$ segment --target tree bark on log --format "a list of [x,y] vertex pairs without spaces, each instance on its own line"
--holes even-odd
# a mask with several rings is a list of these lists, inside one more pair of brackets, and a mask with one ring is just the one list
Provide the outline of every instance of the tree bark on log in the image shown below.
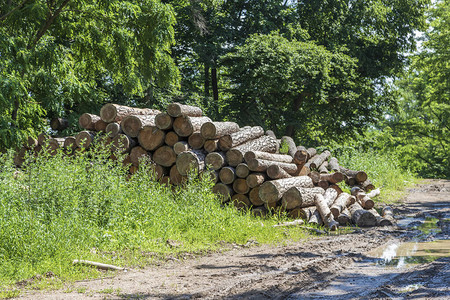
[[271,165],[267,168],[266,172],[269,178],[274,179],[280,179],[293,177],[286,171],[281,166],[277,165]]
[[317,186],[323,188],[324,190],[328,189],[329,185],[330,185],[328,181],[319,180],[319,183],[318,181]]
[[287,154],[294,158],[295,155],[297,151],[297,147],[295,144],[294,140],[289,136],[283,136],[281,139],[281,143],[284,143],[288,145],[288,150]]
[[339,171],[345,175],[350,179],[351,178],[356,178],[354,179],[358,182],[365,182],[363,181],[367,180],[367,174],[363,171],[358,171],[350,170],[342,167],[341,166]]
[[137,145],[137,140],[130,137],[125,134],[118,134],[117,136],[113,138],[112,143],[112,150],[113,152],[117,151],[121,153],[126,153],[130,151],[131,151],[131,149]]
[[376,217],[371,213],[360,206],[359,203],[355,203],[350,206],[349,205],[349,210],[352,216],[352,222],[356,225],[360,227],[368,227],[375,226],[377,223]]
[[257,126],[246,129],[227,135],[222,136],[219,140],[219,145],[222,151],[227,151],[230,149],[242,144],[246,142],[260,137],[264,135],[264,131],[262,127]]
[[280,167],[290,174],[296,174],[297,170],[297,165],[289,163],[285,163],[279,162],[260,159],[252,159],[248,161],[247,162],[248,166],[251,171],[258,172],[263,172],[267,170],[270,166],[275,165],[279,166]]
[[249,175],[250,171],[247,164],[243,163],[241,163],[237,165],[236,168],[235,167],[237,177],[241,178],[245,178]]
[[264,204],[264,202],[260,199],[259,194],[259,186],[252,188],[249,193],[249,199],[254,206],[259,206]]
[[130,158],[131,163],[136,166],[139,166],[140,162],[143,161],[151,161],[151,156],[149,152],[147,152],[147,150],[140,146],[136,146],[132,148],[129,156]]
[[338,172],[334,173],[326,174],[320,174],[320,180],[328,181],[329,183],[334,184],[338,183],[344,180],[344,176],[342,173]]
[[316,226],[320,226],[324,223],[319,211],[318,211],[316,207],[313,207],[309,210],[311,210],[309,220],[308,218],[308,223],[318,225]]
[[337,219],[337,218],[342,211],[345,209],[343,208],[350,206],[354,200],[354,199],[350,194],[346,193],[341,193],[336,199],[332,205],[330,209],[335,219]]
[[76,135],[76,145],[81,148],[85,148],[86,149],[90,147],[93,142],[95,137],[95,133],[87,131],[82,131]]
[[340,168],[338,161],[336,157],[331,157],[329,161],[329,169],[336,172],[339,172]]
[[319,173],[324,174],[328,174],[329,170],[328,169],[328,161],[324,161],[320,166],[318,169]]
[[380,195],[380,189],[378,188],[379,189],[375,189],[371,191],[368,193],[367,194],[367,195],[369,198],[373,198],[379,195]]
[[265,135],[270,136],[275,139],[277,139],[276,135],[275,134],[272,130],[267,130],[265,133]]
[[97,115],[87,113],[83,113],[79,118],[79,125],[83,128],[87,130],[95,130],[95,123],[99,121],[100,119],[101,118]]
[[319,154],[315,154],[315,155],[308,159],[308,161],[303,165],[309,168],[310,169],[312,169],[312,167],[310,166],[313,161],[319,156]]
[[72,136],[68,136],[64,141],[63,147],[66,149],[74,150],[77,146],[76,142],[76,138]]
[[289,155],[279,154],[270,153],[262,151],[247,151],[244,156],[244,160],[248,163],[249,160],[254,159],[261,159],[271,161],[286,163],[291,163],[293,162],[293,158]]
[[198,117],[180,116],[175,119],[173,123],[173,128],[176,133],[180,136],[183,137],[187,137],[194,133],[195,132],[199,132],[201,128],[201,127],[204,123],[211,122],[211,119],[207,117]]
[[251,206],[251,203],[247,195],[243,194],[234,194],[231,198],[231,200],[233,204],[237,209],[241,209],[246,208]]
[[219,170],[226,165],[226,161],[225,154],[221,152],[211,152],[206,155],[205,161],[206,165],[211,167],[214,170]]
[[122,119],[121,125],[122,131],[126,134],[131,137],[138,137],[139,132],[144,126],[156,128],[155,123],[155,115],[130,115],[132,116],[127,116]]
[[327,190],[326,188],[324,195],[323,195],[325,200],[328,207],[332,206],[332,205],[340,193],[337,192],[336,189],[332,188],[328,188]]
[[346,207],[339,215],[337,219],[337,220],[341,226],[343,226],[347,225],[351,223],[351,215],[348,209]]
[[155,115],[161,112],[158,110],[147,108],[137,108],[131,107],[115,104],[106,104],[101,108],[100,112],[100,116],[102,120],[108,123],[115,122],[120,123],[124,117],[132,115]]
[[264,173],[259,172],[255,173],[252,173],[247,176],[246,181],[250,188],[254,188],[264,183],[267,178],[267,175]]
[[373,208],[370,208],[372,209],[367,210],[375,216],[377,223],[376,225],[379,226],[391,226],[393,225],[391,221],[385,218],[381,217],[379,213]]
[[278,145],[277,141],[272,138],[268,136],[262,136],[258,138],[247,142],[231,149],[226,152],[227,161],[230,166],[236,166],[244,161],[244,154],[248,151],[264,151],[274,153],[278,151]]
[[213,193],[217,194],[222,198],[222,202],[228,202],[234,193],[233,188],[228,185],[221,183],[216,183],[214,187],[213,188]]
[[305,166],[301,166],[299,165],[297,172],[295,175],[296,176],[306,176],[310,174],[310,172],[311,172],[309,167]]
[[290,188],[294,186],[307,188],[309,187],[313,187],[312,179],[307,176],[300,176],[264,182],[260,187],[259,195],[262,200],[266,203],[274,203],[281,199],[284,193]]
[[208,153],[212,152],[216,152],[219,151],[219,140],[217,139],[213,139],[215,140],[206,140],[204,146],[204,150],[208,152]]
[[167,113],[171,116],[175,118],[182,116],[196,117],[200,117],[202,116],[202,112],[201,108],[193,106],[181,104],[176,102],[172,103],[167,106]]
[[138,134],[138,141],[141,146],[145,149],[149,151],[153,151],[160,147],[164,144],[165,138],[165,132],[159,129],[155,126],[149,126],[145,125],[147,126],[142,127]]
[[245,179],[241,178],[237,178],[233,183],[233,189],[236,193],[241,194],[247,194],[250,190],[250,189]]
[[50,125],[53,130],[61,131],[69,127],[69,123],[67,119],[63,118],[52,118]]
[[166,133],[164,141],[166,145],[172,147],[178,142],[181,140],[179,136],[173,131],[170,131]]
[[236,177],[236,173],[235,168],[231,167],[227,166],[229,167],[224,167],[220,170],[219,174],[219,178],[222,183],[227,184],[231,184],[235,181]]
[[367,192],[375,189],[375,186],[371,183],[372,182],[368,179],[363,182],[361,182],[358,184],[363,190]]
[[111,138],[113,138],[118,135],[118,134],[123,133],[122,128],[121,130],[120,124],[116,122],[112,122],[107,125],[105,131],[107,135]]
[[107,125],[109,124],[100,119],[96,122],[95,123],[94,127],[95,131],[100,132],[105,132],[106,130]]
[[356,197],[356,198],[362,207],[366,209],[370,209],[374,207],[374,201],[367,196],[367,195],[361,188],[357,187],[353,187],[351,190],[351,194]]
[[172,127],[174,119],[168,114],[163,112],[158,114],[155,117],[155,126],[162,130],[168,130],[172,129]]
[[170,180],[171,183],[177,186],[187,182],[187,176],[184,176],[180,174],[176,165],[173,165],[170,170],[169,174]]
[[313,171],[308,174],[308,175],[312,180],[314,185],[317,185],[320,180],[320,173],[316,172],[318,171]]
[[315,194],[324,194],[326,191],[319,187],[310,188],[290,187],[284,194],[282,198],[282,207],[289,210],[298,207],[307,207],[315,205]]
[[339,224],[336,222],[322,194],[315,194],[314,197],[316,208],[320,215],[324,223],[329,229],[333,231],[337,229]]
[[38,140],[30,136],[28,136],[24,146],[28,149],[34,149],[37,145],[38,147]]
[[393,223],[395,223],[394,212],[392,208],[388,206],[385,206],[382,210],[382,216],[387,219]]
[[188,175],[188,173],[191,169],[196,175],[205,170],[205,163],[206,153],[201,150],[190,150],[192,151],[187,151],[180,153],[176,159],[176,163],[178,170],[181,175]]
[[208,122],[203,124],[200,131],[202,136],[206,139],[217,139],[225,135],[228,135],[239,131],[239,126],[237,123],[233,122]]
[[188,141],[189,145],[194,149],[197,150],[203,148],[205,142],[205,138],[202,136],[200,132],[195,132],[189,136]]
[[37,141],[38,139],[38,145],[44,146],[46,142],[49,137],[50,136],[45,133],[40,133],[38,136]]
[[181,141],[174,144],[173,149],[176,155],[178,155],[183,152],[192,150],[192,149],[188,143],[189,142],[183,141]]
[[[170,167],[178,160],[177,156],[172,148],[168,146],[165,145],[160,147],[153,153],[153,160],[158,164],[164,167]],[[183,176],[187,174],[184,174],[180,172]]]
[[326,150],[312,160],[310,164],[310,167],[314,169],[317,169],[324,161],[328,159],[328,158],[331,154],[330,151]]

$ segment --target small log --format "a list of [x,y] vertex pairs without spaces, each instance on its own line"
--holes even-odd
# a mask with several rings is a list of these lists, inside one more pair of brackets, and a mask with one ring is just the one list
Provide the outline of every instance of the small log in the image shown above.
[[192,150],[192,149],[188,143],[189,142],[183,141],[181,141],[174,144],[173,149],[176,155],[178,155],[183,152]]
[[326,174],[320,174],[320,180],[328,181],[329,183],[334,184],[338,183],[344,180],[344,176],[342,173],[338,172],[334,173]]
[[310,166],[311,168],[316,169],[326,160],[327,160],[330,155],[331,155],[330,151],[326,150],[325,151],[321,153],[321,154],[317,156],[311,161]]
[[100,111],[100,116],[102,120],[108,123],[115,122],[120,123],[124,117],[132,115],[155,115],[161,112],[160,111],[148,108],[137,108],[131,107],[115,104],[105,104]]
[[337,192],[336,189],[329,187],[331,188],[326,189],[324,195],[323,195],[326,202],[327,206],[332,206],[332,205],[340,193]]
[[367,210],[375,216],[377,223],[376,225],[379,226],[392,226],[393,224],[390,220],[380,216],[380,215],[374,208],[370,208],[372,209]]
[[308,223],[313,224],[314,224],[317,226],[322,226],[324,223],[319,211],[318,211],[316,207],[315,207],[311,210],[312,212],[308,220]]
[[375,186],[371,183],[372,182],[368,179],[363,182],[359,183],[359,187],[360,185],[364,190],[365,191],[367,192],[375,189]]
[[334,189],[337,193],[338,195],[342,193],[343,192],[341,188],[337,185],[336,184],[332,184],[328,187]]
[[294,141],[291,137],[287,136],[283,136],[281,139],[281,143],[287,144],[288,148],[288,150],[287,154],[291,156],[293,158],[295,155],[297,151],[297,148]]
[[38,146],[38,140],[30,136],[28,136],[26,141],[24,145],[27,149],[33,149]]
[[294,162],[295,163],[299,165],[304,165],[307,161],[309,159],[307,149],[303,146],[298,146],[297,149],[296,153],[295,153],[293,158]]
[[284,170],[281,166],[277,165],[272,165],[267,168],[266,172],[270,179],[279,179],[288,178],[292,177],[289,173]]
[[221,152],[211,152],[206,155],[205,160],[206,165],[210,167],[213,170],[219,170],[226,165],[226,161],[225,154]]
[[176,133],[180,136],[183,137],[187,137],[194,133],[195,132],[199,132],[201,128],[202,125],[208,122],[211,122],[211,119],[207,117],[198,117],[180,116],[175,119],[173,123],[173,128]]
[[260,199],[259,194],[259,187],[255,187],[251,189],[249,193],[249,199],[254,206],[259,206],[264,204],[264,202]]
[[[171,147],[164,145],[157,149],[156,150],[153,154],[153,160],[158,164],[164,167],[170,167],[176,162],[178,158],[174,151]],[[185,174],[184,174],[180,172],[183,175],[187,175]],[[180,171],[180,167],[179,170]]]
[[246,181],[250,188],[254,188],[264,183],[267,178],[267,176],[265,173],[257,172],[256,173],[252,173],[247,176]]
[[376,218],[372,213],[367,210],[363,209],[359,204],[360,203],[355,203],[349,206],[349,210],[352,216],[352,222],[356,225],[360,227],[365,227],[376,226],[377,222]]
[[350,178],[354,178],[357,182],[364,182],[366,179],[367,181],[367,174],[363,171],[357,171],[351,170],[341,167],[340,167],[339,171],[345,175],[350,179]]
[[138,137],[138,135],[141,129],[145,126],[149,127],[156,128],[155,123],[155,115],[130,115],[132,116],[127,116],[122,119],[121,125],[122,131],[126,134],[131,137]]
[[132,148],[130,154],[129,153],[130,161],[134,166],[139,166],[140,162],[143,161],[151,161],[151,157],[150,153],[147,152],[147,150],[140,146],[136,146]]
[[285,163],[266,160],[260,159],[250,159],[252,160],[247,161],[248,166],[251,171],[259,172],[263,172],[267,170],[270,166],[275,165],[277,165],[288,173],[292,175],[296,173],[298,169],[296,164],[289,163]]
[[217,139],[225,135],[228,135],[239,131],[239,126],[237,123],[233,122],[208,122],[203,124],[200,131],[202,136],[206,139]]
[[329,161],[329,169],[335,172],[339,172],[340,168],[338,161],[336,157],[331,157]]
[[131,165],[129,168],[129,173],[132,175],[136,173],[139,169],[139,167],[134,165]]
[[230,199],[234,193],[233,188],[228,185],[221,183],[216,183],[214,187],[213,188],[213,193],[217,194],[218,195],[222,198],[222,202],[226,202],[230,200]]
[[221,169],[219,173],[219,178],[222,183],[227,184],[231,184],[235,181],[236,177],[236,173],[235,168],[231,167],[228,166]]
[[378,188],[379,189],[375,189],[371,191],[368,193],[367,194],[367,195],[369,198],[373,198],[379,195],[380,195],[380,189]]
[[244,160],[244,154],[248,151],[264,151],[274,153],[277,151],[279,146],[276,140],[268,136],[261,136],[261,137],[247,142],[231,149],[226,152],[227,161],[230,166],[236,166]]
[[264,182],[260,187],[259,194],[261,199],[266,203],[274,203],[281,199],[283,195],[287,190],[293,186],[302,187],[313,187],[312,179],[307,176],[297,176],[299,177],[294,177],[269,181]]
[[265,133],[265,135],[270,136],[275,139],[277,139],[276,135],[275,134],[272,130],[267,130]]
[[[246,142],[263,136],[264,132],[263,128],[259,126],[255,126],[248,129],[241,130],[237,132],[227,135],[222,136],[219,140],[219,145],[222,151],[227,151],[233,148]],[[253,150],[250,149],[246,151]]]
[[155,126],[162,130],[168,130],[172,129],[173,121],[175,119],[168,114],[163,112],[158,114],[155,117]]
[[171,147],[173,147],[177,142],[181,141],[180,137],[173,131],[170,131],[166,133],[164,143],[165,141],[165,144]]
[[170,176],[164,175],[166,176],[164,176],[160,179],[160,183],[163,185],[169,186],[167,185],[172,184],[171,179],[170,181]]
[[297,172],[295,175],[296,176],[306,176],[310,174],[311,172],[310,168],[306,166],[301,166],[299,165]]
[[246,208],[251,206],[251,203],[247,195],[243,194],[235,194],[231,197],[231,201],[234,206],[238,209],[241,209]]
[[252,209],[252,214],[256,217],[258,217],[263,218],[267,216],[268,212],[267,208],[264,206],[259,206],[261,207],[256,207]]
[[272,225],[272,227],[284,227],[299,226],[304,224],[304,221],[300,219],[301,220],[297,220],[289,222],[285,222],[278,224]]
[[99,269],[106,270],[117,270],[121,271],[126,269],[114,265],[106,264],[85,260],[77,260],[77,259],[73,261],[74,266],[75,265],[80,264],[80,265],[93,266]]
[[107,125],[109,124],[100,119],[96,122],[95,123],[94,127],[95,131],[100,132],[105,132],[106,130]]
[[202,117],[202,112],[201,108],[194,106],[186,105],[175,102],[170,104],[167,107],[167,113],[171,116],[175,118],[182,116],[198,117]]
[[374,207],[374,201],[368,197],[366,193],[364,193],[364,191],[358,187],[353,187],[351,190],[351,194],[356,197],[362,207],[366,209],[370,209]]
[[186,180],[188,179],[187,176],[184,176],[180,174],[178,170],[176,165],[173,165],[170,170],[169,174],[171,183],[178,186],[179,185],[183,184],[188,181]]
[[72,150],[78,147],[76,143],[76,138],[72,136],[68,136],[64,141],[63,147],[66,149],[70,149]]
[[322,219],[324,223],[329,229],[333,231],[337,229],[339,225],[335,220],[322,194],[315,194],[315,204],[318,212],[319,212]]
[[320,166],[318,169],[319,173],[324,174],[328,174],[329,170],[328,172],[328,161],[324,161]]
[[202,178],[204,177],[208,177],[214,184],[219,182],[219,172],[217,171],[211,170],[207,170],[205,169],[204,171],[200,173],[200,177]]
[[95,123],[100,120],[100,117],[97,115],[87,113],[83,113],[79,118],[79,125],[83,128],[87,130],[95,130]]
[[341,226],[343,226],[347,225],[351,223],[351,215],[348,209],[346,207],[339,215],[337,219],[337,220]]
[[45,133],[40,133],[42,134],[39,134],[37,139],[38,143],[38,145],[44,146],[47,140],[50,136],[49,135]]
[[233,189],[236,193],[241,194],[247,194],[250,190],[250,189],[245,179],[241,178],[237,178],[233,183]]
[[105,129],[106,134],[111,138],[113,138],[118,135],[118,134],[123,133],[122,128],[121,130],[120,124],[116,122],[112,122],[107,125]]
[[76,135],[76,143],[77,147],[88,149],[90,146],[94,140],[95,136],[95,133],[87,131],[82,131]]
[[156,180],[160,180],[165,176],[167,176],[170,172],[170,170],[166,167],[164,167],[158,164],[152,164],[152,166],[151,168],[154,174]]
[[179,154],[176,158],[176,164],[179,171],[181,175],[187,175],[192,170],[197,174],[205,170],[205,163],[206,153],[201,150],[193,150],[189,151],[186,151]]
[[382,214],[383,218],[384,218],[392,222],[393,223],[395,223],[394,214],[394,212],[392,208],[388,206],[385,206],[382,210]]
[[310,169],[312,169],[312,167],[310,166],[313,161],[320,155],[318,154],[316,154],[309,159],[308,160],[304,165],[305,166],[309,168]]
[[218,141],[220,140],[216,139],[213,139],[215,140],[206,140],[204,144],[204,150],[208,152],[208,153],[212,152],[216,152],[219,151],[219,146]]
[[293,209],[288,211],[287,213],[288,217],[295,219],[306,219],[306,220],[310,218],[307,218],[305,212],[310,210],[308,210],[304,208],[295,208]]
[[48,147],[49,153],[53,156],[57,154],[57,150],[61,148],[63,148],[65,138],[49,138],[47,142],[48,142]]
[[313,171],[308,174],[308,175],[312,180],[315,185],[317,185],[320,180],[320,173],[316,172],[318,171]]
[[330,185],[328,181],[326,181],[320,180],[317,184],[317,186],[323,188],[324,190],[328,189],[329,185]]
[[346,207],[350,206],[352,204],[352,200],[354,203],[354,199],[350,194],[346,193],[341,193],[336,199],[330,208],[331,211],[335,219],[336,219],[343,210]]
[[[145,149],[149,151],[153,151],[160,147],[164,145],[165,136],[165,132],[164,131],[159,129],[155,126],[154,126],[147,125],[142,127],[138,134],[138,141],[141,146]],[[122,124],[125,123],[125,119]]]
[[298,207],[307,207],[315,205],[315,194],[324,194],[325,190],[319,187],[309,188],[303,188],[294,186],[288,189],[284,194],[282,198],[282,207],[289,210]]
[[346,184],[350,186],[355,186],[357,183],[356,179],[352,177],[349,177],[345,175],[344,179]]
[[63,118],[60,118],[56,117],[58,118],[52,118],[50,122],[50,127],[54,130],[61,131],[69,127],[69,123],[67,119]]
[[236,168],[235,167],[237,177],[241,178],[245,178],[249,175],[250,171],[247,164],[243,163],[241,163],[237,165]]
[[136,146],[137,144],[137,140],[130,137],[125,134],[118,134],[117,136],[113,138],[112,143],[112,148],[113,152],[117,151],[121,153],[123,153],[130,152],[132,148]]
[[189,136],[188,141],[189,145],[193,148],[191,149],[200,149],[204,146],[205,140],[205,139],[201,134],[200,132],[195,132]]
[[287,163],[291,163],[293,162],[293,158],[291,156],[282,154],[277,154],[260,151],[247,151],[244,156],[244,160],[248,163],[249,160],[254,159],[259,159],[271,161]]

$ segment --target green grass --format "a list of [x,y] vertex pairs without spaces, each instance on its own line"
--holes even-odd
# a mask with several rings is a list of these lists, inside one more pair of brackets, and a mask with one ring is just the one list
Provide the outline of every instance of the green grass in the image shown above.
[[[60,155],[51,158],[45,155],[30,159],[18,173],[13,165],[11,155],[0,156],[0,282],[0,290],[7,291],[15,282],[32,278],[30,285],[36,288],[60,288],[63,282],[110,275],[90,267],[71,264],[74,259],[84,259],[127,267],[142,267],[168,255],[181,257],[184,252],[198,253],[217,250],[230,243],[243,244],[251,240],[261,243],[275,243],[304,238],[307,234],[298,228],[274,228],[270,226],[281,220],[278,216],[263,220],[252,216],[247,211],[237,211],[234,207],[222,204],[211,191],[212,183],[204,179],[193,179],[183,187],[173,189],[154,181],[151,169],[146,166],[127,181],[127,174],[120,161],[112,161],[99,149],[95,154],[84,154],[70,158]],[[46,278],[46,272],[53,272],[55,278]],[[169,245],[169,239],[177,242],[178,246]]]

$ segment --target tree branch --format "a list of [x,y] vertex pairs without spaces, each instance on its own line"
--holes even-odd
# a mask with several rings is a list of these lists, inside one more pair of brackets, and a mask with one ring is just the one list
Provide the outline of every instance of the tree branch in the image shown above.
[[26,3],[29,0],[23,0],[18,6],[14,8],[10,11],[4,15],[0,17],[0,22],[4,21],[6,18],[17,10],[22,8]]

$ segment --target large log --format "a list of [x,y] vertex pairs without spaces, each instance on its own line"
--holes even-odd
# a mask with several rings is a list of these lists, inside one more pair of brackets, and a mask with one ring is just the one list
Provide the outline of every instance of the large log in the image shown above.
[[343,174],[339,172],[335,172],[335,173],[324,174],[320,174],[320,180],[328,181],[329,183],[334,184],[338,183],[344,180],[344,176]]
[[176,163],[178,170],[181,175],[187,175],[191,170],[197,174],[205,170],[205,163],[206,153],[201,150],[193,150],[189,151],[186,151],[179,154],[176,158]]
[[328,174],[329,170],[328,169],[328,161],[324,161],[319,167],[318,169],[319,173],[324,174]]
[[123,133],[122,128],[121,130],[120,124],[116,122],[112,122],[107,125],[105,131],[107,135],[111,138],[113,138],[119,134],[119,133]]
[[226,165],[226,161],[225,154],[221,152],[211,152],[206,155],[205,161],[206,165],[213,169],[214,170],[219,170]]
[[80,131],[76,136],[76,143],[77,147],[84,148],[86,149],[90,147],[93,142],[95,137],[95,133],[87,131]]
[[147,162],[151,161],[151,156],[149,152],[147,152],[147,150],[140,146],[137,146],[132,148],[130,153],[129,155],[131,163],[136,166],[139,166],[140,162],[144,162],[147,161]]
[[260,199],[259,194],[259,187],[255,187],[251,189],[249,193],[249,199],[254,206],[259,206],[264,204],[264,202]]
[[205,142],[205,138],[202,136],[200,132],[195,132],[189,136],[188,141],[189,145],[194,149],[199,149],[203,148]]
[[262,172],[266,171],[269,167],[273,165],[277,165],[283,169],[288,173],[294,175],[297,171],[297,165],[290,163],[285,163],[279,162],[260,159],[252,159],[248,161],[247,162],[248,166],[251,171],[258,172]]
[[341,188],[337,185],[336,184],[332,184],[328,187],[334,189],[337,193],[338,195],[342,193],[343,192]]
[[78,147],[76,143],[76,138],[72,136],[68,136],[64,141],[63,147],[66,149],[71,150],[73,150]]
[[[226,151],[237,146],[242,144],[246,142],[260,137],[264,135],[264,131],[262,127],[257,126],[246,129],[227,135],[222,136],[219,140],[219,145],[222,151]],[[253,150],[250,149],[246,151]]]
[[324,223],[319,211],[318,211],[316,207],[312,207],[314,208],[304,208],[306,209],[310,209],[309,217],[308,222],[308,223],[313,224],[319,226],[323,225],[323,223]]
[[329,161],[329,169],[333,171],[337,172],[341,169],[340,168],[338,161],[336,157],[331,157]]
[[256,217],[258,217],[263,218],[267,216],[268,212],[267,208],[264,206],[260,206],[252,209],[252,214]]
[[173,165],[170,170],[169,176],[170,178],[170,182],[175,185],[180,185],[186,182],[187,182],[187,176],[184,176],[180,174],[176,165]]
[[219,141],[218,139],[214,139],[212,140],[206,140],[204,144],[204,150],[208,152],[209,153],[211,152],[215,152],[219,151]]
[[238,209],[242,209],[245,208],[250,207],[251,203],[247,195],[243,194],[235,194],[231,197],[231,201],[234,206]]
[[201,128],[202,125],[208,122],[211,122],[211,119],[207,117],[198,117],[180,116],[175,119],[173,123],[173,128],[176,133],[180,136],[183,137],[187,137],[194,133],[195,132],[199,132]]
[[95,123],[100,120],[100,117],[97,115],[87,113],[83,113],[79,118],[79,125],[83,128],[87,130],[95,130]]
[[37,141],[38,141],[38,145],[43,146],[44,146],[47,140],[50,136],[48,134],[44,133],[40,133],[38,136]]
[[236,169],[236,173],[237,177],[241,178],[245,178],[249,175],[250,171],[247,164],[243,163],[241,163],[237,165],[235,169]]
[[279,165],[271,165],[267,168],[266,172],[269,178],[274,179],[279,179],[288,178],[292,177],[286,170]]
[[167,107],[167,113],[171,116],[176,118],[181,116],[200,117],[202,116],[202,112],[201,108],[193,106],[182,104],[176,102],[169,104]]
[[223,202],[225,202],[229,201],[231,197],[234,193],[233,188],[228,185],[221,183],[216,183],[214,187],[213,188],[213,193],[214,193],[220,196]]
[[307,176],[297,176],[299,177],[294,177],[269,181],[264,182],[260,187],[260,192],[259,190],[260,198],[266,203],[274,203],[281,199],[284,193],[290,188],[294,186],[301,187],[313,187],[312,179]]
[[364,182],[366,179],[367,181],[367,174],[363,171],[357,171],[351,170],[341,167],[340,167],[339,171],[345,175],[350,178],[356,178],[354,179],[358,182]]
[[375,216],[377,223],[376,225],[379,226],[392,226],[393,224],[390,220],[380,216],[380,215],[374,208],[370,208],[372,209],[367,210]]
[[312,160],[310,164],[310,167],[314,169],[316,169],[331,155],[330,151],[326,150]]
[[297,149],[297,150],[294,156],[294,162],[297,164],[302,165],[304,164],[311,158],[315,155],[316,155],[317,151],[315,148],[310,148],[306,149],[306,148],[302,146],[298,146]]
[[170,171],[171,170],[166,167],[164,167],[158,164],[153,164],[152,163],[151,168],[155,176],[156,181],[157,180],[161,180],[163,177],[168,175]]
[[265,135],[253,140],[252,140],[228,150],[226,153],[228,164],[232,166],[236,166],[244,160],[244,154],[248,151],[264,151],[274,153],[278,151],[279,146],[277,141],[270,137]]
[[26,141],[24,145],[27,149],[33,149],[38,146],[38,140],[30,136],[28,136]]
[[200,131],[202,136],[206,139],[217,139],[225,135],[228,135],[239,131],[239,126],[237,123],[233,122],[208,122],[203,124]]
[[388,206],[385,206],[382,210],[382,216],[387,219],[393,223],[395,222],[394,216],[394,212],[392,208]]
[[340,193],[339,194],[337,190],[336,192],[336,189],[329,187],[331,188],[326,189],[324,195],[323,195],[327,205],[328,206],[330,207],[334,202]]
[[376,217],[370,212],[362,208],[359,204],[360,203],[355,203],[349,206],[349,210],[352,216],[352,222],[356,225],[360,227],[365,227],[376,226],[377,222]]
[[320,180],[320,173],[316,172],[318,171],[313,171],[308,174],[308,175],[312,180],[315,186],[316,185],[317,185]]
[[315,205],[315,194],[324,194],[325,190],[319,187],[309,188],[304,188],[295,186],[288,189],[284,194],[282,198],[282,207],[289,210],[298,207],[307,207]]
[[330,209],[335,219],[336,219],[343,210],[346,207],[350,206],[352,203],[353,202],[354,204],[354,197],[347,193],[341,193],[336,199],[332,205]]
[[237,178],[233,183],[233,189],[236,193],[241,194],[247,194],[250,190],[250,189],[245,179],[241,178]]
[[[142,127],[138,134],[138,141],[141,146],[145,149],[149,151],[153,151],[160,147],[164,144],[165,137],[165,133],[164,131],[159,129],[155,126],[151,126],[145,125],[147,126]],[[124,124],[125,120],[121,123]]]
[[267,178],[267,176],[265,173],[259,172],[255,172],[257,173],[252,173],[247,176],[246,181],[250,188],[254,188],[264,183]]
[[166,145],[173,147],[177,142],[181,141],[180,137],[173,131],[170,131],[166,133],[164,143],[165,141]]
[[61,131],[69,127],[69,123],[67,119],[63,118],[61,118],[55,117],[57,118],[52,118],[50,122],[50,127],[54,130]]
[[100,112],[100,116],[102,120],[108,123],[115,122],[121,122],[124,117],[131,115],[155,115],[161,112],[155,109],[145,108],[137,108],[131,107],[115,104],[106,104],[101,108]]
[[155,117],[155,126],[162,130],[168,130],[172,129],[173,121],[175,119],[168,114],[163,112],[158,114]]
[[265,133],[265,135],[270,136],[275,139],[277,139],[276,135],[275,134],[272,130],[267,130]]
[[[178,159],[178,158],[174,151],[171,147],[165,145],[160,147],[153,153],[153,160],[158,164],[164,167],[171,167]],[[183,176],[187,174],[184,174],[180,172]]]
[[335,220],[322,194],[315,194],[315,204],[318,212],[319,212],[324,223],[329,229],[333,231],[337,229],[339,225]]
[[150,126],[156,128],[155,125],[155,115],[130,115],[132,116],[128,116],[124,117],[121,123],[121,127],[124,133],[131,137],[138,137],[139,131],[145,126]]
[[219,175],[220,181],[225,184],[231,184],[235,181],[236,177],[236,175],[235,168],[231,167],[227,166],[229,167],[225,167],[220,170]]
[[294,141],[291,137],[287,136],[283,136],[281,139],[281,144],[286,144],[288,148],[287,154],[291,156],[293,158],[295,155],[297,151],[297,148]]
[[137,143],[136,139],[130,137],[125,134],[118,134],[117,136],[113,138],[112,143],[112,148],[113,152],[117,151],[121,153],[125,153],[130,151],[131,149],[137,145]]
[[287,163],[291,163],[293,162],[293,158],[289,155],[279,154],[270,153],[261,151],[247,151],[244,156],[244,160],[247,162],[252,159],[260,159],[279,162]]
[[219,182],[219,173],[218,171],[210,170],[205,169],[204,171],[200,173],[200,178],[208,177],[208,180],[211,180],[214,184]]
[[188,143],[189,142],[184,141],[180,141],[174,144],[173,149],[176,155],[178,155],[183,152],[192,150],[192,149]]
[[317,186],[322,188],[324,189],[328,189],[329,185],[330,185],[328,181],[326,181],[320,180],[317,184]]
[[109,124],[100,119],[96,122],[95,123],[94,127],[95,131],[100,132],[105,132],[106,130],[107,125]]
[[351,215],[348,209],[346,207],[339,215],[337,219],[337,220],[341,226],[343,226],[347,225],[351,223]]

